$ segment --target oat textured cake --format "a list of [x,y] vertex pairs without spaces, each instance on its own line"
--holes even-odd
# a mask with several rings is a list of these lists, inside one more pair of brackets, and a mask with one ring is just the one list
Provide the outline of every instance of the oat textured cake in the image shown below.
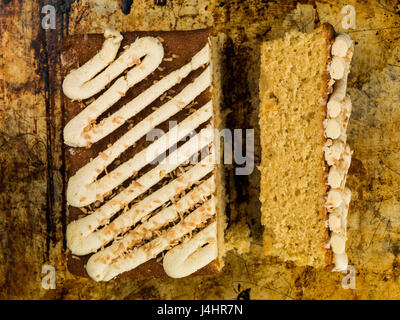
[[354,49],[352,40],[345,34],[336,35],[332,26],[328,24],[324,24],[310,33],[292,31],[286,34],[284,38],[263,43],[261,48],[260,107],[259,117],[262,150],[260,198],[262,206],[262,223],[264,227],[263,245],[265,254],[277,256],[286,261],[292,261],[301,266],[305,265],[336,270],[346,270],[348,261],[345,251],[346,233],[346,219],[352,192],[344,186],[351,159],[351,151],[346,142],[346,130],[352,107],[350,97],[346,95],[347,77]]
[[219,106],[221,100],[220,83],[221,66],[219,53],[221,38],[210,37],[209,30],[170,32],[130,32],[121,34],[113,30],[106,30],[104,34],[91,34],[68,37],[64,44],[62,56],[64,78],[63,87],[65,106],[64,142],[66,146],[67,180],[67,196],[69,219],[67,230],[67,245],[70,251],[68,262],[69,270],[75,274],[90,277],[97,281],[107,281],[119,276],[170,277],[178,278],[194,274],[216,274],[223,266],[223,233],[225,226],[222,169],[218,157],[215,128],[219,129],[222,125]]

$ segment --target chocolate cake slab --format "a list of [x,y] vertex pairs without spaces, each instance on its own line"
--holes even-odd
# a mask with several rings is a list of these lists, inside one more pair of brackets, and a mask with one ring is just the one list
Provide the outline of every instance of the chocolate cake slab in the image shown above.
[[216,127],[221,124],[218,99],[219,91],[217,58],[208,30],[166,32],[133,32],[121,33],[107,29],[104,34],[90,34],[70,36],[64,41],[61,59],[64,77],[63,87],[65,108],[64,140],[66,149],[68,217],[67,244],[69,249],[68,268],[75,275],[92,277],[95,281],[106,281],[120,276],[143,277],[181,277],[189,275],[216,274],[222,266],[221,257],[224,221],[221,176],[222,165],[215,158]]

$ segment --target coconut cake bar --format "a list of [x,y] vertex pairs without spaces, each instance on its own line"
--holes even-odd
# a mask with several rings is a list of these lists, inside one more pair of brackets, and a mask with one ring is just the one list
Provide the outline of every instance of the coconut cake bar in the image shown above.
[[347,78],[354,49],[353,42],[347,34],[336,34],[332,26],[328,24],[323,24],[311,33],[289,32],[283,38],[263,43],[261,49],[260,102],[259,120],[262,150],[260,196],[262,215],[262,223],[264,227],[263,246],[265,254],[279,257],[285,261],[291,261],[300,266],[311,266],[333,270],[346,270],[348,261],[345,249],[347,224],[346,220],[350,202],[351,192],[345,185],[352,152],[347,143],[346,131],[352,106],[350,97],[346,94]]
[[65,40],[62,53],[64,105],[64,139],[66,151],[67,187],[66,195],[68,207],[67,245],[69,250],[68,268],[73,274],[90,277],[97,281],[106,281],[122,276],[141,277],[183,277],[193,274],[215,274],[222,268],[224,213],[222,170],[216,155],[215,130],[222,125],[219,108],[221,94],[219,81],[220,69],[218,50],[219,40],[210,36],[209,30],[170,32],[120,32],[108,29],[103,34],[91,34],[72,36]]

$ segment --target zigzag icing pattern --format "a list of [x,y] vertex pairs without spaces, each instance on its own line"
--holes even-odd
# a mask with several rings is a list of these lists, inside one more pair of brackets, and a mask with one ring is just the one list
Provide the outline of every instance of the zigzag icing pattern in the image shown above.
[[[165,270],[172,278],[186,276],[205,266],[217,257],[215,214],[213,148],[209,148],[210,154],[181,175],[129,207],[132,202],[204,148],[213,144],[215,135],[211,125],[207,126],[166,157],[162,162],[135,180],[125,189],[103,204],[92,213],[70,223],[67,228],[67,245],[73,254],[82,255],[93,253],[86,266],[89,275],[96,281],[108,281],[123,272],[130,270],[175,246],[176,250],[171,253],[164,264]],[[159,66],[164,56],[163,46],[158,39],[150,37],[138,38],[116,59],[123,36],[115,31],[106,30],[104,46],[91,60],[67,76],[63,83],[63,90],[67,97],[76,100],[87,99],[100,92],[114,79],[114,83],[63,128],[65,144],[75,147],[88,147],[110,134],[195,70],[210,63],[210,48],[208,44],[194,56],[189,63],[169,74],[144,91],[113,114],[96,125],[95,120],[120,99],[133,86],[143,80]],[[99,175],[128,148],[156,127],[182,110],[211,85],[211,69],[208,65],[196,79],[179,93],[125,133],[118,140],[81,168],[68,180],[67,201],[71,206],[84,207],[104,198],[123,183],[198,127],[212,120],[213,114],[212,100],[206,103],[165,134],[130,159],[99,179]],[[168,206],[170,199],[183,194],[179,201]],[[170,264],[171,258],[180,263]],[[184,217],[184,213],[194,209],[196,209]],[[128,69],[126,76],[119,76]],[[191,236],[196,229],[201,231]],[[191,188],[188,194],[183,193]],[[206,176],[210,176],[199,184]]]

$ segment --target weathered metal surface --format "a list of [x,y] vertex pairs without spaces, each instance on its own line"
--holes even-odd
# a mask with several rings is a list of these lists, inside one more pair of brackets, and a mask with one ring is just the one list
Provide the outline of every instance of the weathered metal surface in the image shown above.
[[[42,9],[46,1],[1,0],[0,5],[0,284],[0,298],[81,299],[111,298],[116,299],[201,299],[220,299],[242,297],[254,299],[322,299],[400,298],[400,143],[400,7],[397,1],[327,1],[298,5],[292,1],[222,1],[168,0],[164,7],[147,0],[134,0],[129,15],[122,13],[122,1],[96,0],[65,1],[57,6],[56,30],[41,29]],[[180,280],[124,279],[103,283],[74,277],[66,271],[65,220],[66,222],[62,138],[62,112],[64,105],[60,94],[61,72],[57,48],[63,37],[77,33],[102,32],[105,25],[121,30],[179,30],[214,26],[216,31],[228,34],[227,61],[230,72],[225,76],[226,105],[235,111],[228,115],[229,128],[257,128],[259,46],[261,41],[277,38],[293,27],[308,31],[315,23],[329,21],[340,31],[343,15],[339,12],[345,4],[353,4],[356,10],[356,30],[349,30],[356,43],[349,88],[353,101],[353,113],[350,123],[349,143],[355,151],[348,183],[354,192],[349,216],[348,243],[350,262],[356,269],[356,288],[346,290],[340,285],[344,275],[307,268],[298,268],[261,254],[257,169],[251,176],[235,176],[229,171],[231,230],[247,224],[251,231],[251,249],[249,254],[228,253],[224,270],[219,276],[186,278]],[[57,272],[57,286],[55,290],[42,289],[42,268],[44,264],[53,265]],[[256,140],[256,162],[259,154]]]

